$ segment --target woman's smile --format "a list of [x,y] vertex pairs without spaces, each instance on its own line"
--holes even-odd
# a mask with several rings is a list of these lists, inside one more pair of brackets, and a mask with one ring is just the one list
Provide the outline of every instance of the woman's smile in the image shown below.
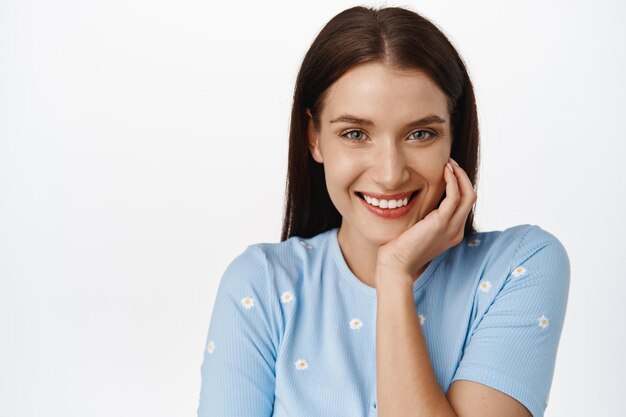
[[396,200],[392,199],[388,200],[384,199],[370,198],[369,196],[365,196],[361,193],[356,193],[363,205],[373,214],[382,218],[389,219],[395,219],[406,215],[412,208],[415,205],[416,197],[419,193],[419,189],[403,199],[398,199]]

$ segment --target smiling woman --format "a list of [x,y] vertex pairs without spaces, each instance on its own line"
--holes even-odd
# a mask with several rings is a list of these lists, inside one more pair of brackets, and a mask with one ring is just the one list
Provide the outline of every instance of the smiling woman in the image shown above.
[[477,231],[473,224],[479,135],[473,88],[464,63],[451,43],[434,24],[411,10],[396,7],[382,8],[351,7],[331,19],[317,36],[303,60],[296,82],[291,118],[286,204],[281,242],[252,244],[229,264],[221,280],[213,309],[201,371],[202,379],[198,416],[449,416],[542,416],[546,408],[568,299],[570,268],[567,251],[556,237],[536,225],[523,224],[496,231]]
[[[371,259],[371,264],[355,264],[356,274],[367,284],[374,287],[374,268],[379,246],[393,239],[435,209],[440,202],[446,186],[442,171],[450,156],[452,137],[446,96],[424,71],[398,69],[387,64],[374,62],[359,65],[349,70],[326,91],[324,105],[319,115],[319,130],[315,126],[309,108],[308,137],[310,150],[315,161],[324,165],[326,186],[334,206],[339,212],[343,220],[338,236],[346,257],[352,260],[359,253]],[[394,199],[409,196],[415,192],[419,192],[410,207],[398,208]],[[359,193],[373,198],[366,207],[374,206],[378,209],[364,210],[358,198]],[[371,213],[396,221],[372,222]],[[346,135],[359,132],[359,138]]]

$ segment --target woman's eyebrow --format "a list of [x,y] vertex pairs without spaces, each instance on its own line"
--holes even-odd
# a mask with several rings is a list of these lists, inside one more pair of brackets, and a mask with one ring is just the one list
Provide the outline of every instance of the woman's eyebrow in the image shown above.
[[[361,118],[348,114],[344,114],[330,121],[330,123],[344,122],[369,126],[373,126],[375,124],[373,122],[367,119]],[[417,120],[407,123],[405,127],[411,127],[427,125],[433,123],[445,124],[445,120],[439,116],[432,114],[434,115],[429,115]]]

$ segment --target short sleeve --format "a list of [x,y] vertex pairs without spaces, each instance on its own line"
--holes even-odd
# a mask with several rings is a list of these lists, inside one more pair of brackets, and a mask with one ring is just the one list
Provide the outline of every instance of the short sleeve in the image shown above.
[[198,417],[268,417],[272,415],[274,401],[276,353],[277,349],[276,302],[267,272],[267,260],[263,251],[254,245],[250,245],[228,265],[220,281],[210,321],[201,370],[201,388],[197,413]]
[[566,250],[556,237],[537,226],[531,226],[519,239],[520,243],[509,266],[509,273],[499,291],[474,329],[464,350],[460,363],[452,380],[472,380],[494,388],[515,398],[527,408],[534,417],[542,417],[546,408],[554,371],[558,346],[566,312],[570,278],[570,263]]

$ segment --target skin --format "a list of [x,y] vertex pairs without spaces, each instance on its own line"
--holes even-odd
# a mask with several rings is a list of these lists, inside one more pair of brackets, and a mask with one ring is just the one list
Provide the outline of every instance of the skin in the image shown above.
[[[452,383],[446,394],[440,389],[429,356],[413,299],[412,286],[433,258],[462,241],[465,222],[477,196],[466,173],[456,163],[448,164],[452,139],[445,95],[427,75],[417,70],[399,70],[380,63],[369,63],[352,68],[328,89],[321,117],[321,131],[315,131],[310,118],[308,132],[309,148],[314,159],[323,164],[329,194],[342,219],[338,240],[346,262],[357,277],[377,290],[376,356],[378,415],[382,417],[430,416],[465,417],[530,417],[528,410],[515,399],[497,390],[473,381],[459,380]],[[387,194],[422,189],[411,212],[398,219],[383,219],[369,212],[354,191],[376,192]],[[439,115],[446,122],[405,129],[407,123],[431,114]],[[373,125],[329,122],[344,113],[371,120]],[[346,135],[361,141],[352,143],[340,135],[351,130],[359,130]],[[417,129],[437,132],[439,136],[429,139],[430,135]],[[438,205],[445,191],[446,198]]]

